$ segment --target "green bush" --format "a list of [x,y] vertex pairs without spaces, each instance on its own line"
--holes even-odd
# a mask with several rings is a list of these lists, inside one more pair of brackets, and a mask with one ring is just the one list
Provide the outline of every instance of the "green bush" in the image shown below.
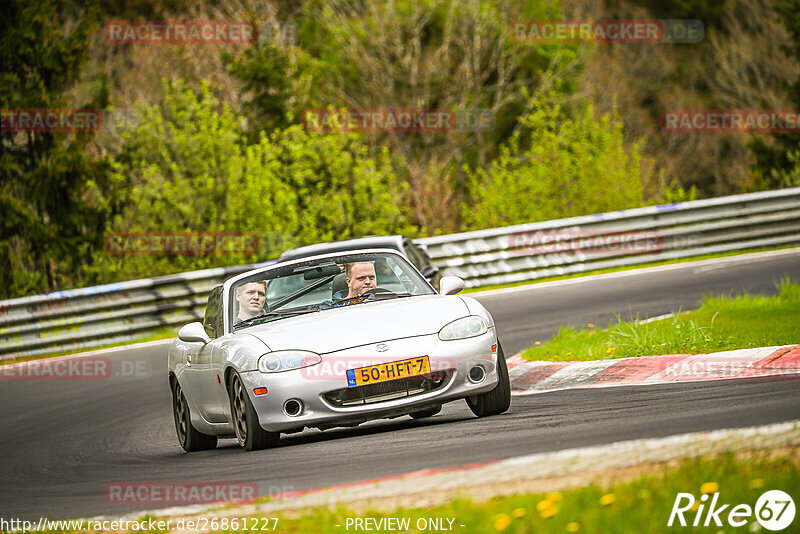
[[596,118],[591,105],[581,106],[571,114],[557,102],[555,96],[549,95],[543,98],[531,99],[531,110],[519,120],[525,131],[515,134],[501,150],[501,154],[485,169],[481,168],[474,172],[468,171],[468,188],[473,204],[465,206],[463,214],[466,225],[474,229],[495,227],[638,207],[644,203],[643,184],[651,180],[652,169],[643,162],[638,143],[626,146],[622,124],[617,116],[606,114]]
[[414,229],[408,224],[402,197],[406,184],[394,185],[395,180],[386,150],[377,161],[368,157],[366,148],[355,134],[321,134],[305,132],[299,125],[283,130],[276,130],[270,135],[263,134],[258,144],[246,148],[243,169],[231,183],[232,189],[238,193],[230,195],[227,208],[229,220],[240,231],[258,231],[263,229],[289,236],[296,245],[383,233],[413,233]]
[[86,268],[99,283],[190,270],[261,261],[276,257],[285,249],[305,244],[371,234],[413,232],[403,207],[404,184],[397,185],[386,153],[376,160],[367,156],[367,149],[356,134],[309,134],[298,126],[262,134],[258,143],[249,146],[242,127],[243,121],[215,99],[206,83],[196,91],[181,81],[164,84],[165,97],[161,105],[138,107],[139,125],[125,135],[122,151],[112,162],[114,180],[126,184],[125,210],[107,225],[107,232],[236,232],[258,234],[260,243],[256,254],[191,256],[147,255],[114,255],[105,250],[95,252],[93,265]]

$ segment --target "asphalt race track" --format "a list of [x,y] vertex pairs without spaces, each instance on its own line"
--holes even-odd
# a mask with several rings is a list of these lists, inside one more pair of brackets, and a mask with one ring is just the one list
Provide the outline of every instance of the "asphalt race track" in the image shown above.
[[[687,432],[759,425],[800,418],[800,378],[711,382],[560,391],[514,398],[509,413],[481,420],[474,418],[463,401],[447,405],[439,416],[417,422],[407,417],[367,424],[355,429],[313,430],[282,437],[279,448],[245,454],[233,440],[222,440],[217,450],[187,454],[177,445],[166,376],[166,345],[129,350],[120,349],[106,354],[116,370],[136,370],[126,377],[113,375],[107,380],[58,381],[6,380],[0,381],[0,517],[35,520],[122,514],[146,507],[122,507],[105,502],[104,485],[114,482],[150,481],[173,482],[257,482],[261,494],[300,490],[373,478],[427,468],[453,466],[548,451]],[[800,282],[800,249],[791,253],[679,267],[478,295],[494,315],[507,355],[550,337],[559,325],[592,323],[601,326],[613,320],[613,314],[647,317],[695,307],[700,296],[742,290],[774,294],[776,281],[787,275]]]
[[785,275],[796,283],[800,282],[800,248],[791,250],[697,262],[615,273],[598,277],[587,277],[557,282],[487,292],[477,298],[489,309],[498,325],[499,335],[507,356],[529,347],[537,340],[544,342],[557,332],[559,326],[567,324],[584,328],[590,322],[601,328],[615,321],[614,313],[621,315],[623,319],[653,317],[681,310],[695,309],[702,296],[747,292],[766,294],[776,294],[776,286]]

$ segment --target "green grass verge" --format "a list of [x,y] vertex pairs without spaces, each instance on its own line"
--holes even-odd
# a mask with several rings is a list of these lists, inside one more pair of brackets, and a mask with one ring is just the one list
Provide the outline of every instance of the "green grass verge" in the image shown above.
[[[754,509],[758,498],[767,490],[781,490],[796,498],[800,493],[800,449],[796,447],[734,454],[730,453],[642,467],[620,478],[621,470],[609,470],[602,473],[603,480],[619,480],[612,484],[587,484],[567,490],[496,497],[480,503],[461,498],[428,508],[398,508],[391,511],[366,510],[357,512],[342,507],[309,509],[298,512],[268,514],[270,526],[277,524],[276,531],[290,533],[336,534],[359,531],[348,520],[369,518],[377,522],[383,519],[407,520],[410,528],[397,530],[374,529],[373,532],[431,532],[430,520],[439,521],[452,532],[467,534],[503,534],[624,533],[673,533],[677,531],[726,532],[764,532],[752,514],[745,525],[735,528],[728,525],[728,515],[734,506],[744,504]],[[693,508],[683,513],[688,527],[680,527],[676,519],[672,527],[666,526],[678,493],[691,493],[696,501]],[[717,506],[730,505],[719,517],[723,527],[716,526],[711,519],[709,527],[702,527],[713,493],[719,493]],[[710,494],[701,514],[700,527],[692,527],[703,495]],[[800,514],[784,532],[798,532]],[[224,529],[211,532],[252,532],[247,530]],[[679,504],[688,506],[688,499]]]
[[539,283],[584,277],[585,276],[642,269],[648,267],[652,267],[675,264],[711,259],[737,256],[750,253],[790,249],[800,247],[800,245],[796,246],[789,246],[784,245],[777,247],[770,247],[747,249],[744,250],[694,256],[684,258],[647,263],[636,265],[587,271],[565,275],[556,276],[503,284],[498,284],[465,289],[460,293],[462,294],[529,285]]
[[595,329],[577,330],[571,327],[562,327],[556,336],[545,344],[527,349],[521,354],[524,359],[542,361],[560,361],[593,360],[665,354],[706,353],[745,348],[800,343],[800,286],[785,279],[780,284],[779,294],[773,297],[743,294],[733,297],[706,297],[698,310],[678,313],[667,319],[645,323],[621,321],[606,329]]
[[[692,493],[698,500],[704,492],[719,492],[719,506],[728,502],[732,505],[745,504],[754,507],[759,496],[767,489],[781,489],[791,495],[797,495],[800,488],[800,473],[796,459],[787,455],[776,458],[759,457],[740,459],[729,453],[721,457],[681,461],[676,468],[661,467],[658,473],[608,487],[594,485],[561,492],[494,498],[480,505],[465,499],[429,509],[399,509],[390,513],[372,512],[354,514],[342,509],[334,511],[318,510],[294,520],[279,521],[279,527],[285,527],[287,532],[342,533],[348,517],[409,518],[412,526],[420,519],[453,518],[453,531],[468,533],[563,533],[568,532],[599,533],[672,532],[682,527],[666,527],[677,493]],[[720,532],[718,526],[693,530]],[[686,512],[685,519],[693,521],[696,513]],[[728,526],[727,532],[736,530]]]

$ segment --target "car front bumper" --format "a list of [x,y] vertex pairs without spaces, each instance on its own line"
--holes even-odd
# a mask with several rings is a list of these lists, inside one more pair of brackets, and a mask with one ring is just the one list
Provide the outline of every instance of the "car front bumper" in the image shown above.
[[[305,427],[322,427],[349,426],[370,420],[398,416],[425,409],[443,403],[492,390],[498,382],[497,363],[497,343],[495,330],[492,326],[485,334],[467,339],[443,341],[435,334],[371,344],[322,355],[322,364],[280,373],[244,372],[240,374],[263,428],[273,432],[299,430]],[[325,398],[323,394],[348,387],[346,371],[366,366],[403,360],[428,355],[432,374],[444,370],[447,379],[437,389],[399,398],[357,405],[337,406]],[[468,378],[469,370],[478,364],[485,372],[483,379],[475,383]],[[285,407],[289,400],[298,400],[302,409],[295,415],[289,415]],[[254,389],[266,387],[268,393],[255,396]],[[385,345],[385,352],[378,352],[377,345]]]

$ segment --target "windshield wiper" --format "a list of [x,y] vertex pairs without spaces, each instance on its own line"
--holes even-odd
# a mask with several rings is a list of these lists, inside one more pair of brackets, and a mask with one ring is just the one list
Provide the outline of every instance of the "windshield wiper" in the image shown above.
[[272,317],[277,317],[293,315],[299,315],[319,312],[319,310],[315,308],[311,309],[307,308],[302,309],[286,310],[277,310],[264,313],[241,321],[234,324],[234,329],[245,326],[256,324],[256,321]]
[[414,295],[408,293],[396,293],[390,292],[388,293],[374,293],[374,299],[371,299],[377,301],[398,298],[410,297]]

